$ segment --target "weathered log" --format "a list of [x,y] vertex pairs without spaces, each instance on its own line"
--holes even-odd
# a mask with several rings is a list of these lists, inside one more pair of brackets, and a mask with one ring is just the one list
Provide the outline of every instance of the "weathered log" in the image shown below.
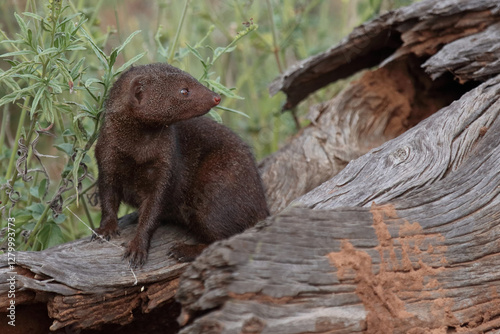
[[423,119],[460,97],[471,85],[462,86],[447,76],[433,82],[421,67],[421,60],[411,55],[394,61],[375,71],[368,71],[359,79],[352,83],[334,99],[316,106],[311,111],[312,124],[306,128],[284,148],[263,160],[259,167],[265,184],[271,212],[276,213],[283,209],[293,200],[318,186],[333,177],[345,167],[349,161],[356,159],[374,148],[403,133]]
[[464,83],[471,80],[482,81],[486,80],[500,72],[500,43],[498,43],[498,37],[500,34],[500,24],[496,23],[484,31],[458,40],[446,45],[435,55],[430,58],[423,66],[430,75],[433,80],[445,73],[450,72],[461,82]]
[[337,80],[348,77],[362,69],[378,65],[391,55],[390,61],[406,54],[413,53],[420,57],[425,55],[430,56],[436,53],[443,45],[448,44],[455,40],[477,33],[496,22],[500,22],[500,2],[489,0],[448,0],[436,1],[426,0],[385,14],[354,29],[352,33],[337,45],[325,52],[306,59],[292,66],[269,86],[271,94],[275,94],[279,91],[283,91],[287,96],[286,109],[291,109],[311,93],[324,86]]
[[500,76],[488,81],[402,135],[352,162],[338,175],[298,200],[290,208],[260,224],[257,228],[210,247],[183,273],[177,297],[183,307],[183,320],[192,322],[181,333],[383,333],[498,333],[500,329],[500,217],[497,212],[500,202],[500,138]]
[[[178,242],[195,243],[194,239],[181,226],[163,225],[153,236],[147,263],[142,269],[131,270],[127,262],[123,260],[124,244],[132,238],[136,227],[135,222],[137,215],[133,213],[120,221],[121,235],[108,242],[90,241],[90,237],[61,245],[39,252],[16,252],[14,269],[10,270],[6,254],[0,255],[0,308],[5,310],[11,300],[15,300],[18,310],[20,305],[32,305],[20,311],[30,314],[39,302],[47,305],[48,315],[52,321],[51,332],[66,328],[74,330],[102,328],[103,325],[113,324],[122,326],[134,320],[134,312],[147,313],[161,305],[173,312],[170,317],[163,317],[155,322],[166,323],[171,327],[163,327],[165,333],[176,333],[178,328],[175,318],[179,311],[173,298],[177,289],[179,276],[185,269],[188,263],[179,263],[173,258],[167,255],[173,244]],[[15,298],[7,298],[8,280],[12,271],[15,275],[16,285]],[[18,333],[26,333],[26,323],[16,322]],[[6,322],[0,322],[0,333],[8,328]],[[151,318],[144,321],[144,330],[151,324]],[[41,333],[48,332],[46,327]]]
[[[498,321],[498,242],[492,242],[499,234],[493,209],[497,199],[496,160],[498,144],[495,140],[498,80],[492,80],[408,132],[416,124],[478,85],[474,82],[463,85],[466,81],[485,80],[497,73],[499,41],[491,37],[500,15],[497,1],[444,0],[439,2],[423,1],[375,20],[356,30],[337,48],[332,49],[332,55],[344,54],[344,61],[312,60],[306,71],[294,74],[284,81],[295,87],[318,87],[332,80],[388,59],[379,69],[367,72],[336,98],[313,109],[310,116],[313,123],[287,147],[262,163],[261,168],[273,211],[278,212],[293,200],[333,177],[351,160],[361,157],[328,183],[298,200],[295,206],[245,234],[214,245],[193,265],[184,280],[179,297],[184,303],[184,319],[194,321],[183,332],[196,332],[213,325],[213,332],[226,331],[288,333],[300,332],[306,324],[314,324],[315,332],[353,332],[357,329],[375,330],[377,319],[389,322],[389,328],[418,333],[426,326],[431,329],[469,327],[473,331],[489,331]],[[17,252],[16,257],[16,302],[19,317],[25,319],[35,310],[48,309],[49,314],[40,324],[52,323],[51,330],[119,329],[123,332],[153,331],[161,327],[163,332],[176,332],[179,307],[174,300],[180,275],[188,265],[178,263],[168,256],[171,245],[177,241],[194,242],[183,229],[173,226],[163,226],[155,233],[148,262],[142,270],[135,271],[138,283],[122,258],[121,244],[129,240],[135,228],[125,221],[122,235],[108,243],[90,243],[88,238],[40,252]],[[9,271],[6,255],[0,255],[0,307],[6,307]],[[453,52],[462,42],[472,46],[466,53]],[[320,78],[316,86],[310,81],[299,81],[310,76]],[[446,70],[446,55],[454,54]],[[0,322],[0,332],[4,333],[6,322]],[[398,138],[376,149],[372,149],[402,134]],[[371,206],[373,202],[392,206]],[[446,131],[441,137],[435,131]]]
[[338,45],[319,55],[311,57],[292,67],[270,86],[271,93],[281,90],[287,94],[287,105],[294,106],[312,92],[330,82],[351,75],[364,68],[382,63],[379,70],[368,72],[333,99],[312,108],[310,112],[311,125],[306,128],[286,146],[263,161],[260,166],[272,212],[276,213],[284,208],[293,200],[333,177],[350,161],[366,153],[371,149],[399,135],[425,118],[458,98],[481,81],[500,73],[500,41],[497,37],[500,18],[500,4],[495,1],[471,1],[446,0],[442,1],[423,1],[384,15],[355,29],[349,36]]

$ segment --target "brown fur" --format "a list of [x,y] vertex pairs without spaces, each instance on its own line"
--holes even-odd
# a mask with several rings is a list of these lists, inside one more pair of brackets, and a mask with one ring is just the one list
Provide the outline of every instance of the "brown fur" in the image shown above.
[[220,102],[220,96],[209,90],[188,74],[167,64],[152,64],[135,67],[122,74],[113,87],[106,105],[105,118],[96,147],[96,154],[99,170],[98,186],[102,211],[101,226],[96,232],[108,239],[118,233],[117,212],[121,201],[138,208],[139,222],[135,237],[128,244],[125,255],[133,266],[145,264],[151,238],[161,220],[185,224],[201,241],[209,243],[239,233],[269,215],[260,178],[250,149],[230,130],[206,117],[197,117],[206,113]]

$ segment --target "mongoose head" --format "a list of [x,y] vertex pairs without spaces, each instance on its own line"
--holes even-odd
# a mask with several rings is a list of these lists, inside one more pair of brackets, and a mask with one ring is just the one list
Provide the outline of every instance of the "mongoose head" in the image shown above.
[[109,113],[120,113],[124,116],[131,117],[142,124],[152,126],[162,126],[203,115],[220,103],[221,97],[216,93],[208,89],[189,74],[168,64],[158,63],[134,67],[123,73],[112,88],[106,107]]

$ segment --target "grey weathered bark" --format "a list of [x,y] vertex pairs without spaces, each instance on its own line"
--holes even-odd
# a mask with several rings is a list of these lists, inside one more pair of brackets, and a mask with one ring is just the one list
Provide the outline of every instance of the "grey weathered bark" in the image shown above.
[[[368,72],[337,97],[312,109],[312,124],[301,132],[290,144],[264,160],[260,166],[273,213],[277,213],[288,205],[291,201],[318,186],[338,173],[350,161],[366,153],[371,149],[399,135],[426,117],[458,98],[473,85],[466,82],[486,80],[500,71],[498,28],[500,20],[500,3],[496,1],[445,0],[441,1],[424,1],[386,14],[357,28],[340,44],[321,54],[307,59],[292,67],[270,86],[271,93],[281,90],[287,94],[287,107],[293,107],[312,92],[335,80],[352,75],[361,69],[382,64],[380,70]],[[453,79],[457,78],[464,87]]]
[[195,320],[180,333],[352,333],[357,332],[380,333],[498,333],[500,329],[500,218],[498,211],[500,200],[500,137],[500,75],[480,86],[402,135],[352,162],[337,176],[299,199],[290,208],[262,223],[252,230],[210,247],[183,273],[177,297],[183,307],[183,321]]
[[[17,307],[16,316],[27,319],[16,323],[17,333],[35,333],[36,324],[32,324],[29,319],[37,303],[45,304],[52,323],[49,330],[64,332],[66,327],[73,330],[90,329],[97,329],[109,324],[120,325],[128,324],[142,313],[149,313],[162,304],[164,309],[171,310],[172,317],[164,317],[154,322],[163,324],[163,333],[176,333],[178,329],[175,314],[179,312],[178,306],[173,305],[180,275],[185,269],[188,263],[179,263],[167,254],[174,243],[181,242],[194,243],[193,238],[183,229],[177,226],[163,225],[153,236],[147,264],[143,269],[131,271],[126,262],[122,260],[124,249],[123,244],[132,238],[135,231],[136,214],[132,214],[121,220],[121,235],[108,242],[90,242],[90,237],[61,245],[39,252],[16,252],[16,263],[12,272],[9,267],[6,254],[0,256],[0,309],[5,310],[11,300],[15,300]],[[6,298],[9,290],[8,278],[12,276],[15,272],[16,287],[15,298]],[[3,320],[0,324],[0,333],[11,329]],[[143,320],[143,328],[147,329],[151,319]],[[42,333],[47,333],[47,327],[38,329]],[[112,331],[115,327],[108,327],[108,331]],[[130,329],[130,333],[138,332]],[[24,309],[21,305],[28,305]]]
[[[459,331],[492,333],[500,328],[500,252],[498,215],[495,210],[498,202],[500,152],[497,138],[500,83],[498,28],[500,5],[499,1],[427,0],[387,14],[357,29],[338,46],[291,69],[279,82],[291,102],[296,104],[310,91],[368,66],[380,65],[378,69],[368,71],[335,98],[311,109],[312,124],[287,146],[260,164],[273,213],[281,210],[296,198],[296,204],[244,234],[213,245],[179,278],[189,265],[177,263],[167,255],[173,242],[194,242],[185,231],[173,226],[162,226],[154,236],[147,266],[135,272],[139,283],[122,260],[122,243],[128,241],[135,227],[126,225],[121,236],[110,243],[90,243],[88,238],[38,252],[17,252],[15,269],[17,315],[29,317],[34,308],[46,307],[54,331],[104,328],[132,323],[121,332],[144,330],[178,331],[175,320],[180,310],[173,297],[180,283],[178,298],[184,307],[182,321],[191,321],[183,333],[297,333],[402,332],[413,333]],[[6,255],[0,255],[0,307],[6,307],[9,271]]]

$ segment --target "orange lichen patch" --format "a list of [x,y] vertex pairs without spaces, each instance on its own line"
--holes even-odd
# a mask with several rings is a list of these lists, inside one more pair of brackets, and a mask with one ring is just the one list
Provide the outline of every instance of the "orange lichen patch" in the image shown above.
[[403,303],[393,291],[391,277],[382,273],[374,274],[372,268],[372,258],[365,252],[357,250],[354,247],[349,241],[343,239],[340,252],[333,252],[327,255],[330,263],[336,267],[339,280],[342,280],[347,270],[353,270],[355,273],[356,293],[361,300],[368,311],[367,322],[368,333],[391,333],[394,329],[394,325],[396,320],[412,318],[414,315],[406,311]]
[[402,266],[401,266],[403,271],[409,271],[413,270],[413,266],[410,258],[408,254],[413,252],[413,250],[411,250],[409,244],[407,243],[403,243],[402,246]]
[[438,298],[433,301],[430,312],[433,316],[434,321],[436,325],[445,326],[455,326],[459,327],[460,323],[453,314],[452,310],[453,304],[453,299],[449,298]]
[[[410,323],[416,323],[420,321],[416,316],[405,309],[405,302],[416,301],[432,297],[444,297],[444,293],[436,276],[440,271],[445,270],[442,266],[446,263],[445,253],[448,247],[442,245],[445,239],[441,234],[426,234],[419,222],[409,222],[398,218],[396,211],[392,205],[378,206],[374,203],[370,210],[373,216],[373,227],[379,243],[375,248],[380,256],[380,266],[378,272],[374,271],[372,259],[368,253],[358,250],[347,240],[342,241],[340,252],[333,252],[327,255],[329,262],[337,268],[337,276],[339,280],[354,279],[357,294],[368,311],[367,320],[368,333],[391,333],[395,328],[408,327]],[[435,311],[430,310],[430,316],[434,317],[435,329],[447,325],[454,326],[459,323],[453,314],[449,299],[439,298],[434,305]],[[399,235],[392,236],[390,231],[396,232],[399,228]],[[434,329],[429,329],[427,333],[431,333]]]
[[[383,272],[389,270],[396,271],[394,270],[399,270],[398,263],[395,251],[392,237],[384,221],[384,216],[391,218],[397,218],[397,215],[393,206],[391,205],[378,206],[374,203],[373,203],[370,210],[373,216],[373,225],[379,244],[376,248],[378,250],[381,259],[380,264],[380,271]],[[387,257],[390,261],[386,261]]]
[[403,225],[400,228],[399,235],[402,236],[409,235],[422,234],[423,230],[421,226],[418,222],[410,223],[406,220],[405,220]]

